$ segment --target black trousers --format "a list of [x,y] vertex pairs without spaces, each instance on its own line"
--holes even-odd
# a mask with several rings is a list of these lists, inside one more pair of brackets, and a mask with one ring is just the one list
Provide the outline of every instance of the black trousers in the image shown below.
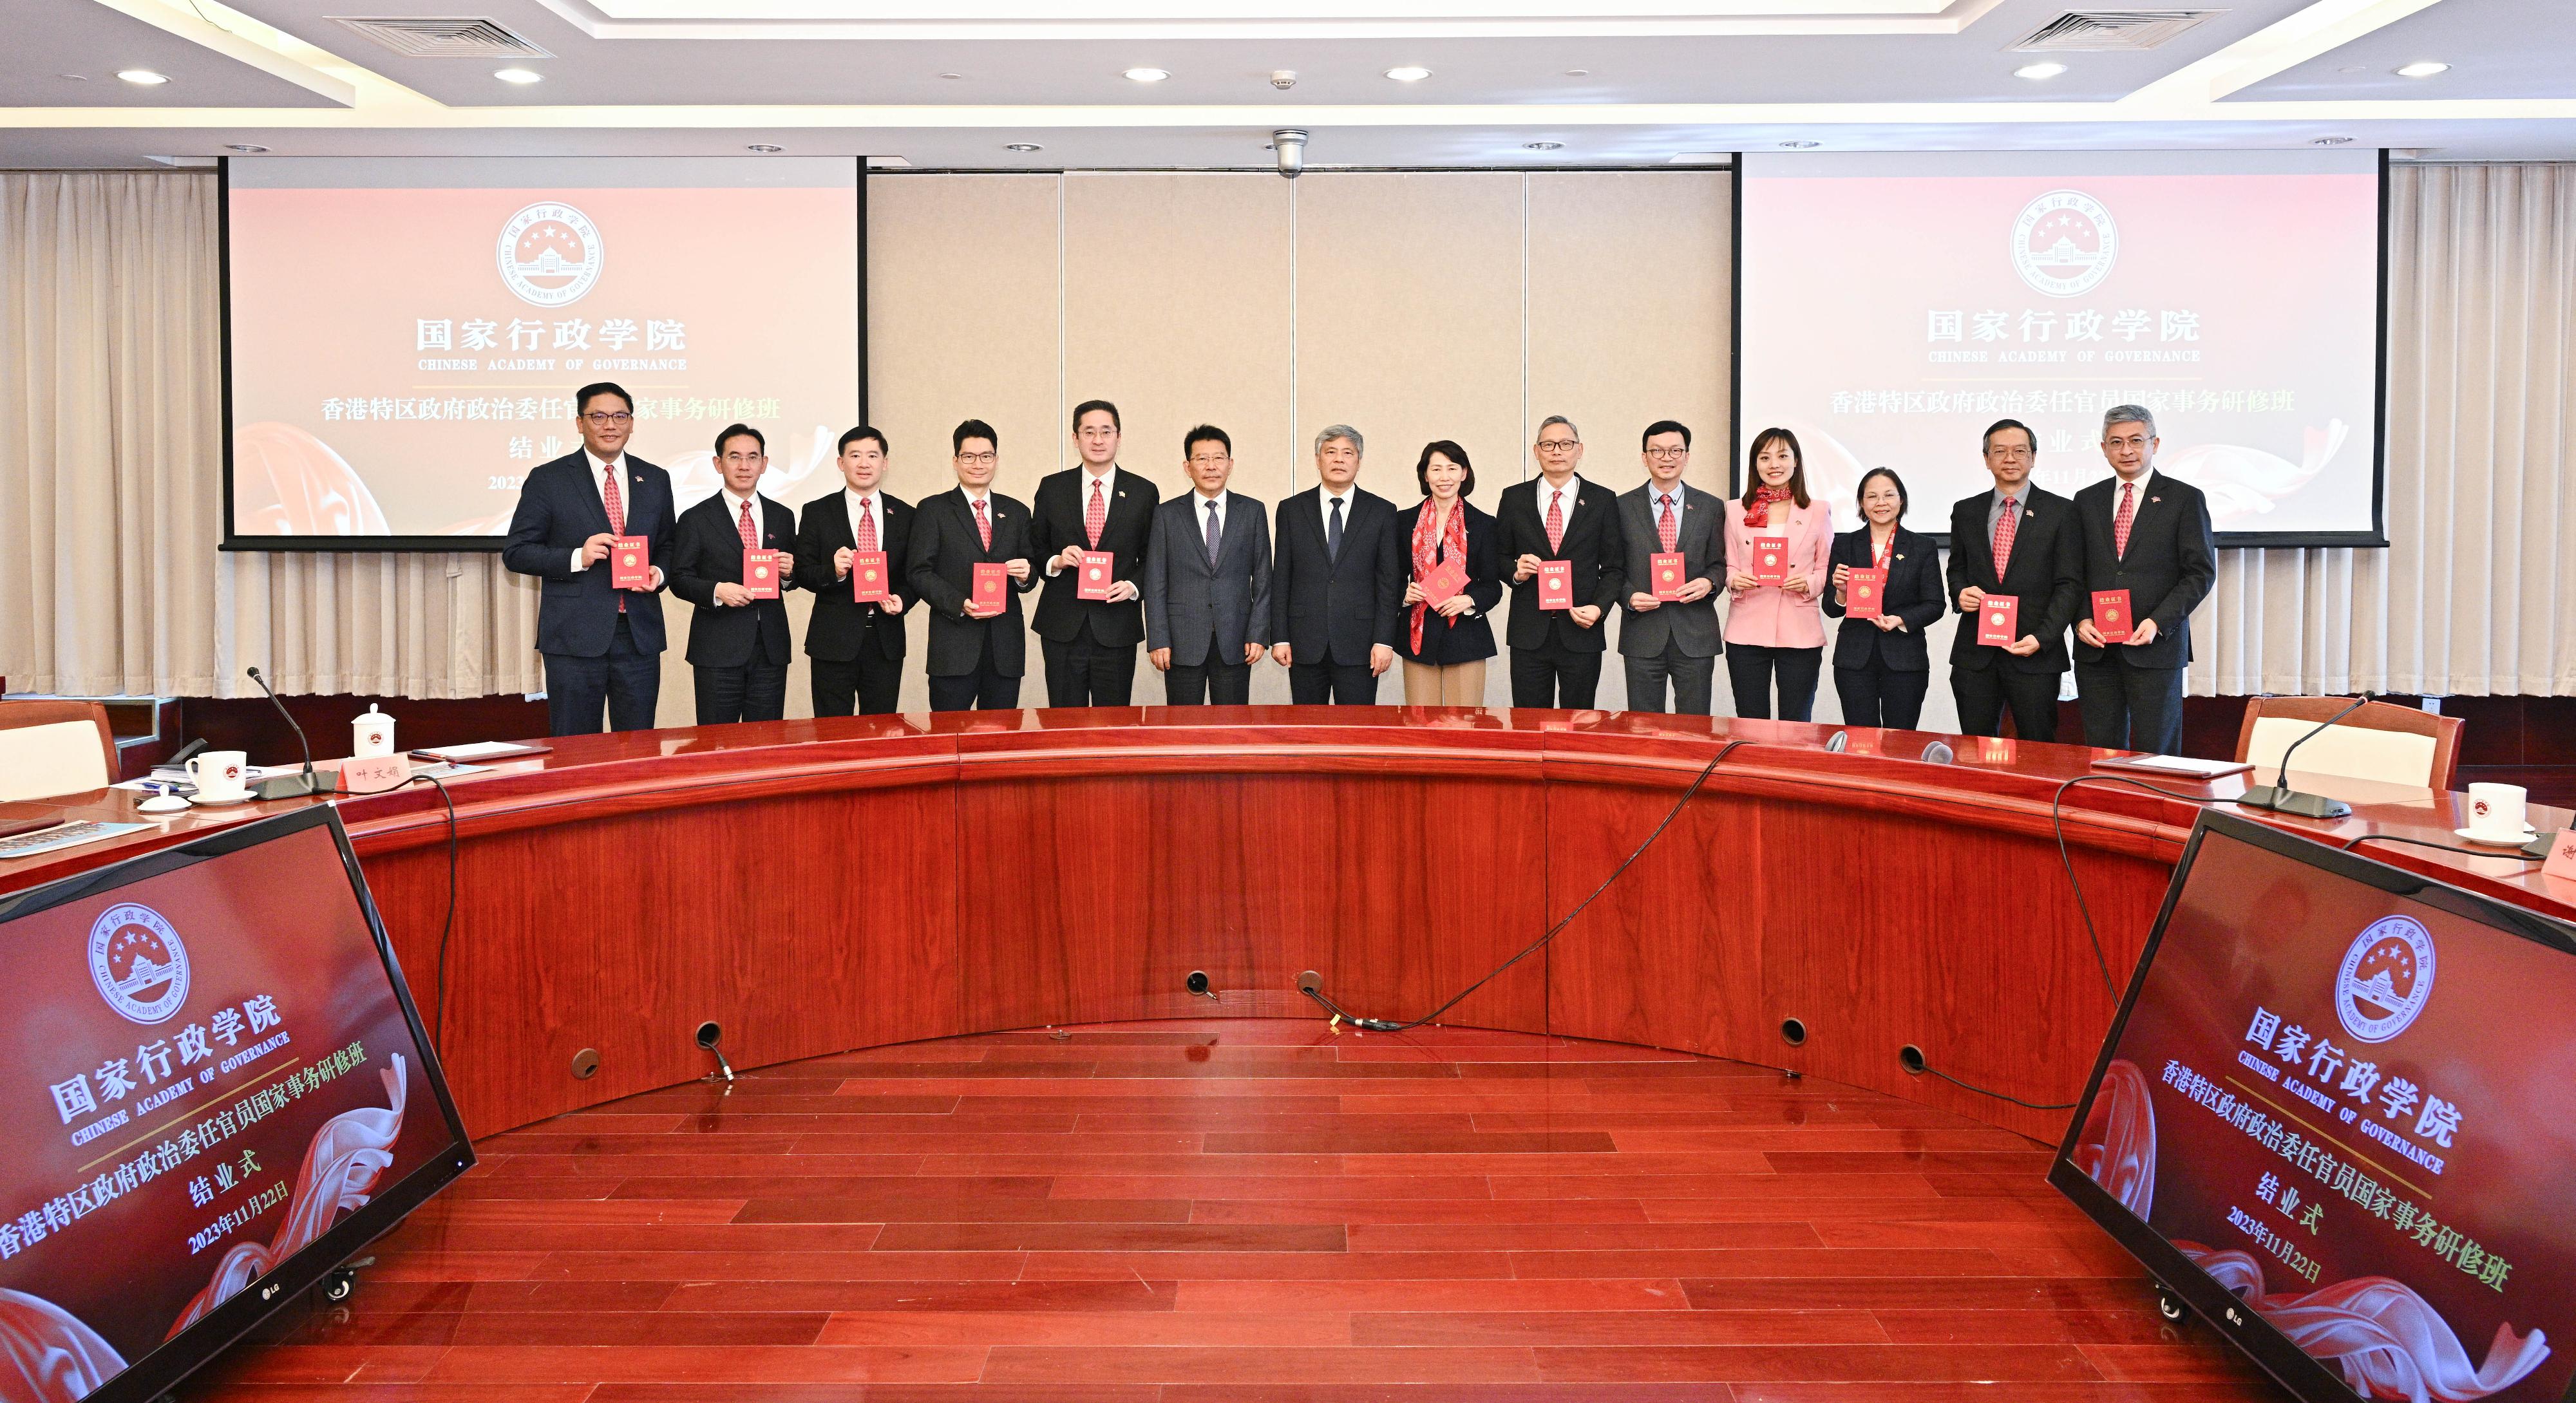
[[542,653],[547,690],[550,735],[594,734],[601,732],[604,707],[609,730],[622,731],[654,728],[660,677],[660,657],[638,650],[627,619],[622,613],[616,622],[608,652],[601,658]]
[[933,712],[950,711],[1015,709],[1018,705],[1021,677],[1001,675],[995,664],[991,629],[987,628],[975,670],[969,673],[952,676],[931,675],[927,677],[930,705]]
[[1626,710],[1659,713],[1666,712],[1667,682],[1673,703],[1670,709],[1680,714],[1711,715],[1716,657],[1691,657],[1683,655],[1676,644],[1669,642],[1661,654],[1645,657],[1623,656],[1627,690]]
[[2002,667],[1975,669],[1953,665],[1951,680],[1962,734],[1986,737],[1999,736],[2004,708],[2009,705],[2019,738],[2043,742],[2055,740],[2060,673],[2026,673]]
[[1797,648],[1731,643],[1724,649],[1737,717],[1771,719],[1772,683],[1776,675],[1779,706],[1778,720],[1811,721],[1814,698],[1822,666],[1823,647]]
[[1137,649],[1135,644],[1114,647],[1097,643],[1085,627],[1069,642],[1040,638],[1049,703],[1053,707],[1124,706],[1131,704]]
[[1209,704],[1222,705],[1248,705],[1252,667],[1242,662],[1238,651],[1230,661],[1222,644],[1211,638],[1201,665],[1192,666],[1175,663],[1164,675],[1166,704],[1176,706]]
[[2180,754],[2184,682],[2183,669],[2140,667],[2128,662],[2122,646],[2112,646],[2100,663],[2074,663],[2085,741],[2087,745],[2167,755]]
[[731,667],[693,666],[697,725],[708,725],[783,719],[788,665],[757,658],[749,663]]
[[860,658],[847,662],[833,662],[818,658],[810,659],[810,686],[815,716],[851,716],[854,706],[861,715],[892,714],[898,709],[902,675],[902,660],[879,657],[863,644]]
[[1917,729],[1929,681],[1929,671],[1894,671],[1882,662],[1875,660],[1863,668],[1834,668],[1834,681],[1846,725],[1897,729]]
[[1289,669],[1291,703],[1302,705],[1330,704],[1353,705],[1376,705],[1379,679],[1364,661],[1358,664],[1294,662]]
[[1573,651],[1551,643],[1536,648],[1510,648],[1509,672],[1513,707],[1588,709],[1593,708],[1604,656],[1602,651]]

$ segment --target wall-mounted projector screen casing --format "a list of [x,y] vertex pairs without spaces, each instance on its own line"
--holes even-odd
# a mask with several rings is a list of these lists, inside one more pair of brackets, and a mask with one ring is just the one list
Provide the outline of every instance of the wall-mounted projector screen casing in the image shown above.
[[579,449],[571,397],[585,383],[614,380],[637,397],[630,453],[671,470],[681,506],[715,490],[712,436],[729,422],[747,422],[766,434],[772,466],[762,488],[780,497],[802,480],[829,481],[834,439],[863,416],[863,184],[855,158],[259,158],[225,163],[226,547],[232,549],[497,550],[529,468]]
[[2040,487],[2065,495],[2110,473],[2099,447],[2104,410],[2132,402],[2154,410],[2161,439],[2156,468],[2205,491],[2221,545],[2383,545],[2384,161],[2380,152],[1749,154],[1741,161],[1735,475],[1744,445],[1764,426],[1787,425],[1800,437],[1810,492],[1832,503],[1838,528],[1856,527],[1858,477],[1883,465],[1905,478],[1915,528],[1943,534],[1950,502],[1992,486],[1979,455],[1987,425],[2011,417],[2035,430]]

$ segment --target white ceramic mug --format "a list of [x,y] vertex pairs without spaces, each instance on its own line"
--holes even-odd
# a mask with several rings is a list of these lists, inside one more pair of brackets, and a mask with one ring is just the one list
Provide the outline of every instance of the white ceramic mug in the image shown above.
[[351,756],[359,758],[371,758],[388,756],[394,753],[394,720],[372,704],[368,712],[353,719],[353,738]]
[[2469,830],[2474,834],[2520,840],[2527,830],[2526,810],[2527,792],[2524,787],[2499,783],[2474,783],[2469,786]]
[[230,802],[248,797],[246,753],[241,751],[203,751],[187,760],[185,768],[200,800],[212,802]]

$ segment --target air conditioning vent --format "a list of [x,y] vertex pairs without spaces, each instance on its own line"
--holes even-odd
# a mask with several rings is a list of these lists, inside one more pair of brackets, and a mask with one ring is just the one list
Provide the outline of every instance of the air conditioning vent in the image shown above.
[[2154,49],[2222,11],[2203,10],[2111,10],[2064,13],[2010,47],[2014,51],[2134,51]]
[[547,51],[489,18],[383,17],[336,17],[332,19],[386,48],[409,57],[474,59],[552,57]]

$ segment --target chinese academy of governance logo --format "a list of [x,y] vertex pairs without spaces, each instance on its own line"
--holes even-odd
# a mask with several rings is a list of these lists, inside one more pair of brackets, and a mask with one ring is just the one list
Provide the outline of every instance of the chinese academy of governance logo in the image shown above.
[[2408,916],[2388,916],[2366,927],[2354,938],[2338,970],[2335,987],[2335,1003],[2339,1020],[2352,1037],[2364,1043],[2382,1043],[2408,1028],[2428,1001],[2435,977],[2435,946],[2425,926]]
[[2073,297],[2091,290],[2106,278],[2118,256],[2118,231],[2111,214],[2101,203],[2080,191],[2061,189],[2042,194],[2025,205],[2013,226],[2011,253],[2014,269],[2031,288],[2053,297]]
[[190,987],[190,965],[184,943],[169,922],[152,908],[126,902],[109,908],[94,921],[88,944],[88,963],[95,985],[106,1003],[127,1020],[148,1025],[165,1021],[180,1011]]
[[523,207],[505,223],[496,245],[497,265],[504,284],[520,299],[538,307],[559,308],[577,301],[595,286],[604,262],[604,242],[598,229],[582,211],[561,202],[543,201]]

